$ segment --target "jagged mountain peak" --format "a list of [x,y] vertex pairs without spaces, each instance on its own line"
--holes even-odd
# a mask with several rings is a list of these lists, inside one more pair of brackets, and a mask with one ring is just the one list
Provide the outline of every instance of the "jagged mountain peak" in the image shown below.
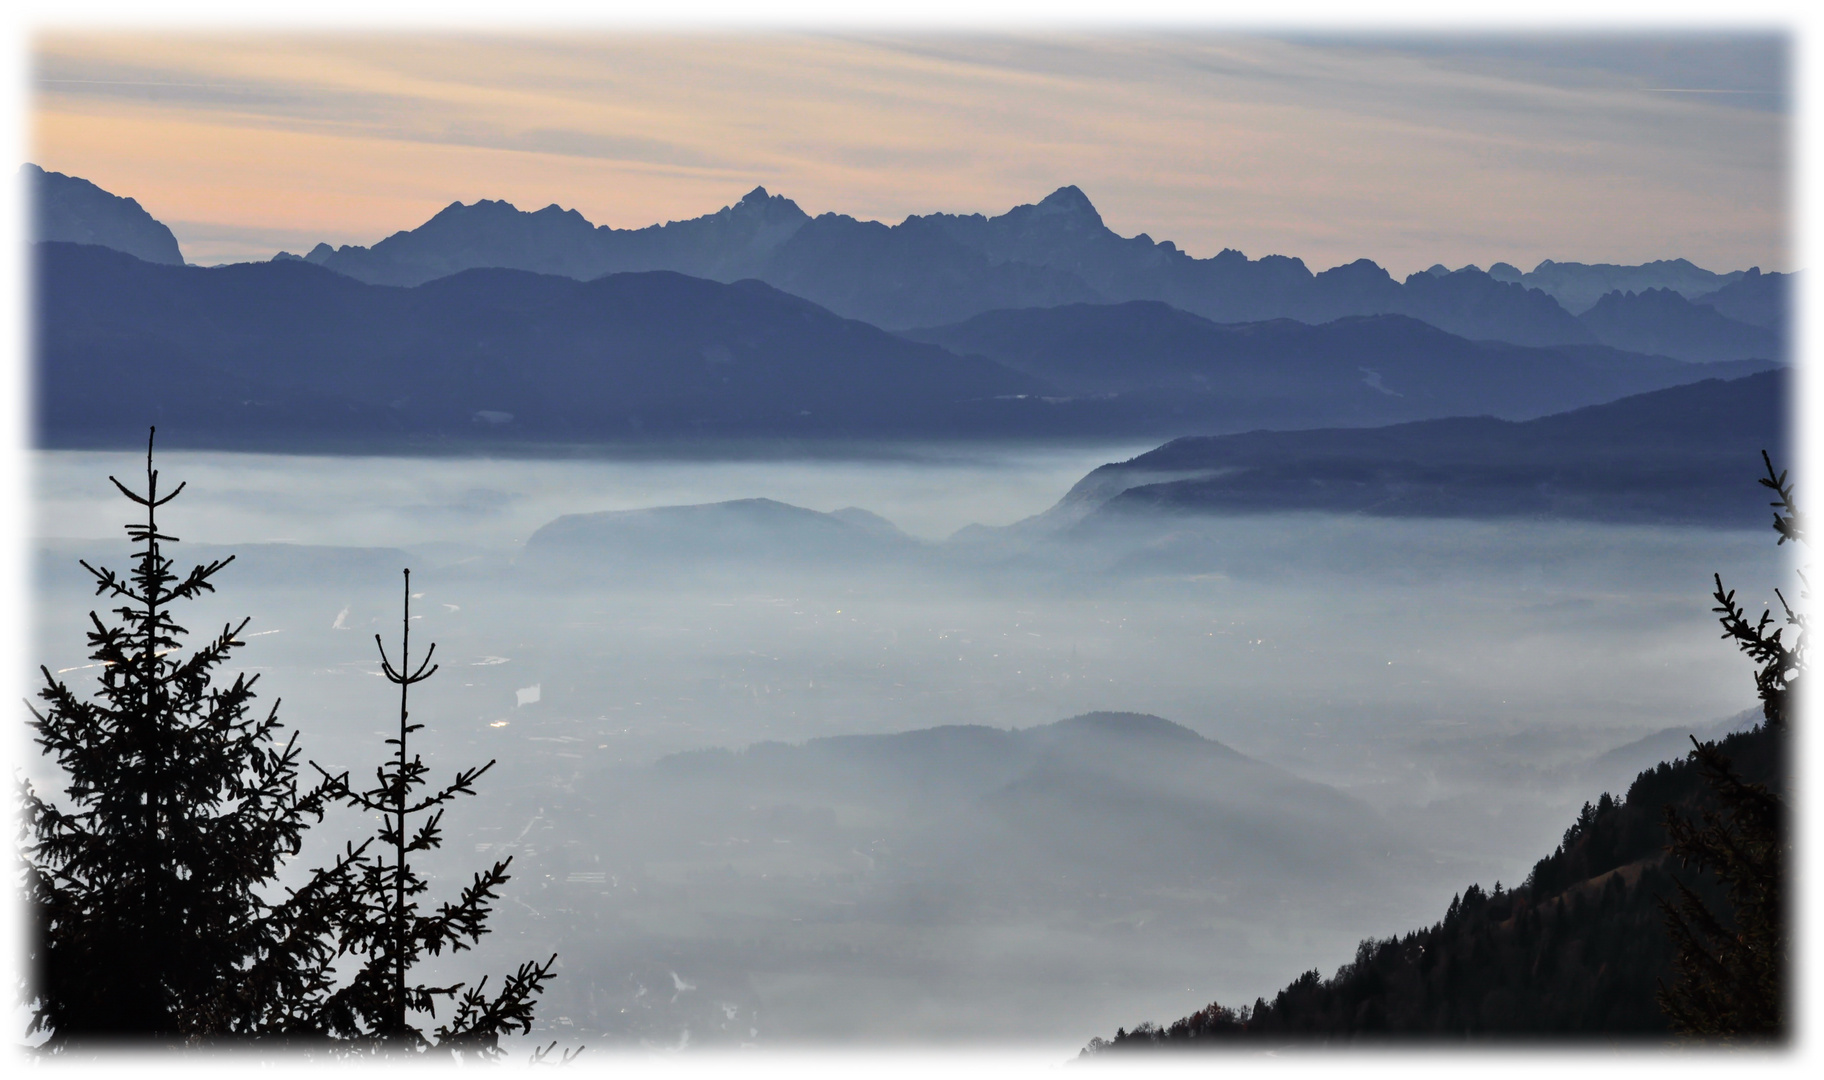
[[516,217],[522,213],[515,205],[505,200],[494,200],[482,198],[469,205],[457,200],[449,204],[424,224],[446,224],[472,219],[502,219]]
[[[770,194],[764,186],[757,185],[734,203],[702,218],[668,222],[667,227],[682,226],[688,228],[709,224],[724,227],[730,223],[741,223],[741,227],[786,227],[790,232],[811,219],[793,200],[782,195]],[[772,237],[774,242],[783,239],[786,233]]]
[[[1033,216],[1080,218],[1084,223],[1099,227],[1104,224],[1098,211],[1082,190],[1074,185],[1067,185],[1057,189],[1029,209]],[[1010,213],[1009,217],[1014,213],[1029,208],[1020,207]]]
[[1066,185],[1060,187],[1043,199],[1038,206],[1056,209],[1069,209],[1094,213],[1096,209],[1081,189],[1074,185]]
[[115,195],[86,179],[48,170],[27,162],[19,170],[27,191],[31,214],[28,234],[36,241],[60,241],[97,245],[122,251],[149,262],[182,266],[184,261],[175,237],[165,225],[154,218],[133,198]]

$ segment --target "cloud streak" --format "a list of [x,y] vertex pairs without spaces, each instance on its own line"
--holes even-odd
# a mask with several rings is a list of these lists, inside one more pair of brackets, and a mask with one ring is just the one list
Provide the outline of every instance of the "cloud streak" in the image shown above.
[[194,231],[179,234],[192,258],[267,256],[273,231],[364,244],[420,222],[450,201],[500,197],[529,208],[556,202],[601,223],[632,227],[711,212],[760,182],[816,213],[831,210],[890,221],[936,210],[997,213],[1071,182],[1084,188],[1117,231],[1172,239],[1199,257],[1227,248],[1303,256],[1315,269],[1366,256],[1396,269],[1547,258],[1620,261],[1683,256],[1713,268],[1788,268],[1786,42],[1776,36],[1346,38],[1173,34],[903,36],[755,33],[573,36],[375,35],[47,35],[36,42],[34,158],[46,167],[85,176]]

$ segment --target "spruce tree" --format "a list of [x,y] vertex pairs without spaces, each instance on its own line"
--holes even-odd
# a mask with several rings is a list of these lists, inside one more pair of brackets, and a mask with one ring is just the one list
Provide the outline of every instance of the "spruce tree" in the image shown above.
[[[1669,806],[1664,813],[1670,852],[1684,868],[1713,874],[1726,890],[1729,911],[1717,913],[1684,881],[1676,881],[1677,903],[1662,899],[1659,904],[1675,951],[1674,982],[1658,989],[1659,1004],[1678,1031],[1692,1036],[1727,1039],[1784,1035],[1788,1021],[1786,868],[1790,860],[1789,812],[1784,800],[1765,784],[1745,781],[1715,744],[1694,740],[1692,753],[1719,805],[1693,822]],[[1755,679],[1766,726],[1782,748],[1789,743],[1789,708],[1805,667],[1805,619],[1775,590],[1784,618],[1765,610],[1753,623],[1717,575],[1714,596],[1723,635],[1759,665]],[[1776,493],[1773,524],[1781,543],[1805,541],[1805,531],[1785,472],[1777,472],[1763,451],[1767,476],[1759,482]]]
[[[352,789],[346,772],[332,776],[317,766],[335,797],[365,813],[379,815],[383,822],[375,838],[383,852],[360,866],[338,950],[361,961],[354,978],[331,997],[323,1014],[330,1033],[356,1049],[395,1054],[417,1054],[433,1050],[482,1058],[499,1057],[501,1036],[531,1030],[536,997],[553,976],[556,958],[521,964],[491,999],[486,993],[486,976],[476,985],[433,986],[411,980],[411,970],[425,957],[467,949],[487,932],[486,923],[499,887],[509,880],[510,856],[477,873],[456,899],[430,907],[421,899],[431,885],[412,864],[410,856],[441,847],[444,807],[461,795],[474,795],[474,782],[496,763],[459,770],[448,785],[429,794],[422,793],[429,770],[419,755],[409,752],[409,737],[424,726],[410,722],[409,688],[435,674],[433,643],[414,670],[410,648],[410,569],[404,571],[403,633],[396,667],[376,634],[384,677],[400,688],[398,736],[385,741],[395,752],[375,770],[373,787]],[[453,1005],[448,1020],[427,1033],[417,1013],[434,1019],[440,998]]]
[[234,557],[198,565],[179,578],[166,551],[178,538],[161,532],[158,514],[185,486],[161,495],[152,452],[149,434],[144,493],[108,477],[144,516],[125,528],[135,549],[133,569],[125,575],[81,563],[95,577],[97,594],[119,602],[110,621],[90,612],[89,655],[100,667],[99,686],[87,697],[40,667],[46,680],[30,722],[38,743],[68,779],[61,798],[43,796],[28,783],[21,784],[24,891],[30,917],[27,983],[32,1033],[45,1033],[50,1052],[103,1043],[195,1045],[236,1038],[308,1034],[317,1028],[311,1015],[332,988],[330,928],[341,920],[338,903],[362,852],[354,848],[292,892],[278,890],[276,880],[312,820],[321,820],[328,787],[299,788],[296,733],[282,741],[276,703],[262,714],[254,710],[256,675],[218,686],[220,671],[240,646],[246,618],[188,649],[174,608],[215,590],[213,579]]

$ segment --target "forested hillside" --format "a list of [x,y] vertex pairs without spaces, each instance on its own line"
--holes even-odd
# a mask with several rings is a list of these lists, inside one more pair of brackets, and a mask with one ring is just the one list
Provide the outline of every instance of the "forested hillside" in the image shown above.
[[[1328,979],[1308,970],[1272,997],[1233,1008],[1217,1002],[1163,1027],[1149,1022],[1088,1044],[1086,1055],[1145,1048],[1292,1041],[1348,1042],[1390,1038],[1563,1038],[1642,1039],[1665,1037],[1672,1030],[1654,997],[1659,985],[1673,982],[1673,949],[1658,902],[1675,894],[1674,877],[1692,886],[1713,910],[1726,910],[1716,881],[1679,868],[1666,851],[1665,811],[1673,805],[1689,818],[1717,805],[1696,761],[1689,758],[1641,772],[1620,801],[1606,794],[1585,807],[1554,852],[1536,863],[1525,882],[1513,888],[1471,886],[1453,900],[1440,922],[1402,936],[1362,941],[1354,958]],[[1787,728],[1765,724],[1717,743],[1743,777],[1787,796]]]

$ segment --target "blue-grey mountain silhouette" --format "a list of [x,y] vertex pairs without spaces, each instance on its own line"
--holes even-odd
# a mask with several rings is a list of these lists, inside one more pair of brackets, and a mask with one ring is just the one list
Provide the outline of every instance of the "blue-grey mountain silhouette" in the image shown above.
[[[661,271],[609,275],[587,282],[514,270],[472,270],[411,288],[367,285],[301,259],[206,268],[157,266],[102,247],[49,243],[36,247],[39,439],[48,445],[126,444],[150,420],[176,445],[296,447],[313,443],[397,447],[504,442],[592,442],[687,437],[1150,435],[1373,423],[1466,413],[1527,417],[1720,373],[1713,369],[1584,345],[1539,349],[1464,341],[1409,318],[1380,316],[1311,327],[1289,321],[1225,328],[1155,303],[1006,313],[998,319],[1030,322],[1008,349],[964,334],[944,340],[977,356],[899,338],[753,280],[727,284]],[[1129,341],[1160,354],[1123,392],[1107,393],[1082,372],[1120,358]],[[1113,319],[1100,339],[1071,321]],[[1180,337],[1205,354],[1174,358]],[[1108,352],[1073,359],[1068,350],[1093,345]],[[1049,348],[1056,350],[1024,356],[1025,338]],[[1151,323],[1170,329],[1149,342]]]
[[1788,327],[1792,290],[1797,280],[1798,274],[1762,273],[1757,266],[1716,291],[1693,298],[1694,302],[1711,307],[1731,319],[1770,330],[1784,338]]
[[481,200],[471,205],[454,202],[417,229],[395,233],[370,248],[344,245],[332,252],[322,244],[305,258],[372,284],[416,285],[468,269],[501,267],[588,280],[609,273],[663,269],[727,282],[757,275],[769,254],[811,219],[793,203],[757,187],[739,202],[705,217],[628,230],[592,225],[577,212],[552,205],[536,212],[523,212],[503,201]]
[[[1633,352],[1667,356],[1689,361],[1740,359],[1784,359],[1784,345],[1776,331],[1732,319],[1713,306],[1695,302],[1670,289],[1651,289],[1641,292],[1610,292],[1578,318],[1602,343]],[[1731,294],[1726,301],[1742,294]]]
[[[299,445],[321,440],[401,447],[431,443],[603,441],[704,436],[951,436],[1176,434],[1303,426],[1355,425],[1468,413],[1533,416],[1756,365],[1719,370],[1590,346],[1543,349],[1466,341],[1406,317],[1380,316],[1312,327],[1290,321],[1223,327],[1159,304],[1076,306],[982,316],[982,327],[1013,326],[997,338],[972,324],[938,335],[945,347],[899,338],[753,280],[727,284],[661,271],[609,275],[590,281],[504,269],[471,270],[411,288],[367,285],[299,259],[206,269],[157,266],[99,247],[49,243],[36,246],[40,439],[53,446],[127,441],[150,418],[178,445]],[[1110,380],[1125,354],[1141,357],[1132,377]]]
[[[1405,314],[1469,339],[1537,345],[1589,343],[1598,339],[1574,317],[1607,292],[1670,288],[1694,300],[1746,278],[1746,273],[1715,274],[1680,259],[1630,266],[1543,262],[1529,274],[1499,262],[1486,273],[1471,265],[1453,272],[1439,265],[1399,282],[1366,258],[1313,274],[1300,259],[1274,255],[1252,260],[1234,249],[1196,260],[1169,241],[1113,233],[1081,189],[1066,185],[1040,201],[998,215],[916,214],[893,226],[829,212],[813,218],[790,200],[757,187],[736,203],[702,217],[631,230],[600,226],[556,205],[526,213],[503,201],[453,202],[418,228],[395,233],[370,247],[317,245],[302,257],[281,251],[275,260],[313,262],[368,283],[414,286],[470,269],[503,268],[589,280],[610,273],[667,270],[729,283],[754,277],[848,317],[893,329],[953,322],[999,308],[1152,299],[1226,323],[1286,318],[1317,324],[1352,315]],[[1783,332],[1784,290],[1763,288],[1713,302],[1728,317]],[[174,240],[162,248],[119,236],[111,242],[93,226],[68,226],[40,238],[107,244],[159,261],[176,261]],[[168,231],[126,201],[142,217],[133,228]],[[1695,355],[1704,360],[1733,358],[1739,349]]]
[[1547,293],[1517,284],[1502,282],[1471,266],[1455,271],[1441,274],[1428,271],[1407,276],[1401,295],[1382,311],[1409,315],[1449,332],[1477,340],[1491,340],[1530,345],[1582,344],[1596,339]]
[[148,262],[179,265],[184,263],[178,243],[168,227],[152,217],[135,199],[117,196],[84,179],[45,170],[29,162],[21,167],[30,209],[29,234],[32,241],[60,241],[104,246],[133,255]]
[[1752,485],[1763,449],[1779,454],[1786,445],[1790,372],[1780,369],[1733,380],[1708,380],[1519,423],[1487,417],[1462,417],[1365,429],[1271,432],[1180,439],[1126,462],[1106,465],[1088,475],[1046,516],[1053,525],[1092,532],[1161,513],[1235,513],[1313,509],[1417,517],[1529,517],[1753,526],[1767,516],[1766,497]]
[[668,272],[611,275],[588,282],[510,270],[473,270],[411,289],[368,285],[298,260],[204,268],[155,266],[104,248],[51,243],[37,246],[39,438],[54,446],[123,440],[151,419],[172,442],[195,445],[292,444],[300,439],[593,441],[664,436],[944,433],[986,400],[1044,391],[1041,383],[985,359],[958,357],[932,345],[906,341],[753,281],[728,285]]
[[1746,272],[1740,271],[1718,274],[1680,258],[1629,265],[1542,261],[1530,272],[1523,274],[1510,264],[1496,263],[1489,272],[1498,279],[1541,290],[1552,296],[1572,314],[1582,314],[1610,292],[1640,292],[1652,289],[1669,289],[1689,299],[1694,299],[1722,288],[1744,276]]
[[936,343],[959,353],[983,355],[1076,395],[1117,394],[1173,401],[1180,410],[1202,404],[1212,426],[1226,424],[1230,430],[1381,424],[1426,417],[1489,414],[1509,419],[1526,419],[1707,377],[1740,375],[1772,365],[1763,363],[1697,365],[1588,345],[1541,348],[1466,340],[1409,317],[1394,315],[1345,318],[1315,327],[1288,319],[1248,324],[1219,324],[1158,302],[1138,301],[1115,305],[1077,305],[987,313],[954,325],[908,331],[905,336]]
[[[752,276],[845,315],[892,329],[957,321],[996,308],[1152,299],[1226,323],[1283,318],[1319,323],[1350,315],[1407,314],[1464,337],[1543,345],[1595,340],[1557,301],[1512,267],[1491,275],[1475,268],[1413,275],[1401,283],[1366,259],[1313,274],[1300,259],[1274,255],[1252,260],[1232,249],[1202,260],[1144,234],[1125,238],[1110,230],[1082,190],[1066,185],[1040,201],[991,217],[978,214],[916,214],[893,226],[829,212],[813,219],[789,200],[757,188],[739,202],[708,216],[630,231],[593,226],[576,213],[553,206],[528,214],[502,202],[454,203],[415,230],[394,234],[373,247],[315,251],[307,258],[370,283],[415,285],[468,268],[498,266],[585,278],[611,272],[664,269],[726,281]],[[1677,262],[1641,277],[1633,268],[1597,267],[1596,280],[1670,282],[1708,293],[1733,279]],[[1534,274],[1559,285],[1581,265],[1545,263]]]

